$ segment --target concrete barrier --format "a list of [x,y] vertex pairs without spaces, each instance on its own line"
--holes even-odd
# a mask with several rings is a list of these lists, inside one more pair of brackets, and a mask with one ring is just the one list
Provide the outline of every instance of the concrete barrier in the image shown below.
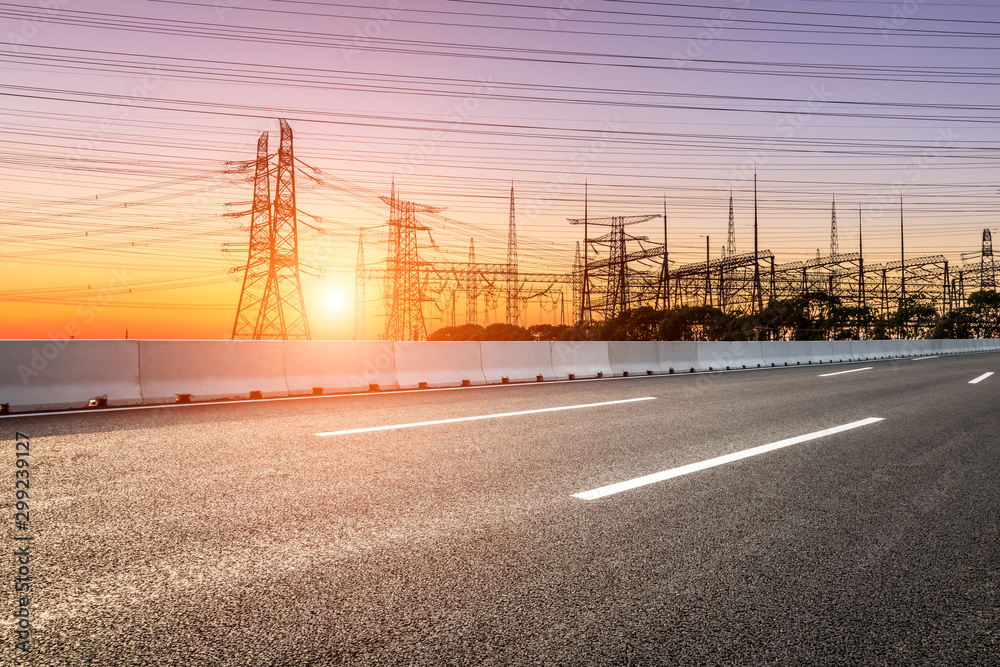
[[613,373],[610,362],[607,342],[595,341],[552,341],[550,345],[553,370],[559,380],[603,377],[612,377]]
[[874,340],[869,343],[870,348],[878,359],[892,359],[895,355],[894,341],[884,340]]
[[831,363],[834,359],[834,350],[832,341],[808,341],[806,349],[809,356],[807,363]]
[[702,367],[698,354],[698,346],[704,344],[697,342],[669,341],[656,342],[657,358],[661,373],[685,373],[693,371],[704,370],[708,367]]
[[612,372],[616,376],[638,376],[656,374],[660,373],[656,352],[655,342],[646,341],[614,341],[608,343],[609,362]]
[[136,405],[141,403],[138,342],[134,340],[78,340],[54,339],[50,340],[12,340],[0,341],[0,405],[5,405],[10,412],[19,412],[81,408],[91,406],[115,406]]
[[813,354],[820,349],[811,347],[812,343],[804,341],[765,341],[761,343],[762,349],[762,355],[766,365],[781,366],[792,365],[804,365],[820,362],[818,357]]
[[863,356],[858,356],[852,347],[852,341],[832,341],[831,344],[832,361],[842,362],[857,361],[864,358]]
[[698,342],[697,349],[699,368],[703,370],[727,370],[736,367],[734,359],[732,343],[728,342]]
[[143,404],[155,404],[226,399],[286,397],[289,393],[285,378],[283,341],[204,341],[141,340],[139,344],[139,375]]
[[548,342],[534,341],[481,341],[482,369],[487,384],[499,384],[507,382],[531,382],[541,380],[554,380],[556,376],[552,364],[551,348]]
[[314,395],[374,390],[392,390],[398,388],[394,357],[394,348],[392,342],[370,341],[286,341],[284,345],[284,375],[290,395]]
[[859,361],[863,361],[870,360],[873,356],[869,340],[864,340],[860,341],[850,341],[851,354]]
[[431,341],[419,342],[394,342],[395,366],[399,389],[431,388],[485,385],[486,381],[483,371],[481,344],[477,341],[459,341],[453,342]]
[[924,356],[929,355],[929,347],[925,344],[929,341],[924,341],[912,339],[898,339],[894,341],[898,356],[905,358]]
[[737,341],[730,344],[731,346],[734,368],[756,368],[768,365],[764,362],[761,343],[757,341]]

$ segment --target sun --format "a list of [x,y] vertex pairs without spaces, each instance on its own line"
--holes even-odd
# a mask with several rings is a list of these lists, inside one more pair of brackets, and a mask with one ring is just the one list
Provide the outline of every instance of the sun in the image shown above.
[[322,300],[325,310],[332,313],[342,313],[346,311],[349,301],[347,293],[343,288],[337,287],[331,287],[326,289],[323,295]]

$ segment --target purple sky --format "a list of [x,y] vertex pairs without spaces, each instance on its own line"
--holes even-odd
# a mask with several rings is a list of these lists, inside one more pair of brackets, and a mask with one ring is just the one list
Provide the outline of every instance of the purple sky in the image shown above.
[[[760,244],[787,262],[830,252],[830,199],[836,195],[841,252],[857,250],[858,205],[865,207],[865,261],[898,259],[898,198],[905,197],[908,257],[943,253],[957,265],[962,252],[978,251],[983,227],[996,227],[1000,180],[997,168],[1000,7],[986,3],[716,0],[713,4],[582,0],[543,3],[386,0],[343,3],[252,0],[217,0],[213,2],[50,0],[0,3],[0,119],[8,157],[0,165],[2,282],[15,319],[40,323],[28,333],[6,327],[0,335],[43,335],[84,300],[80,285],[109,282],[113,270],[132,272],[133,293],[119,298],[91,331],[103,335],[132,320],[139,336],[164,335],[163,321],[151,313],[203,323],[196,335],[225,337],[240,285],[227,271],[244,261],[248,219],[222,216],[246,208],[253,189],[243,174],[223,173],[227,161],[251,160],[258,135],[284,116],[296,131],[296,157],[320,171],[321,184],[300,177],[298,206],[303,212],[302,256],[309,267],[306,290],[311,302],[352,286],[358,229],[379,226],[387,213],[376,197],[387,193],[392,177],[405,198],[449,208],[439,217],[426,219],[437,247],[426,249],[426,258],[463,261],[474,236],[479,261],[504,261],[511,180],[517,197],[521,266],[526,269],[568,271],[580,230],[565,221],[583,214],[583,181],[589,180],[590,216],[659,213],[666,196],[673,261],[701,261],[708,233],[714,258],[725,244],[730,188],[735,199],[737,252],[752,249],[752,170],[756,164],[760,185]],[[318,336],[350,336],[343,314],[315,315]],[[369,262],[385,254],[379,229],[365,234]],[[638,231],[661,241],[658,221]]]

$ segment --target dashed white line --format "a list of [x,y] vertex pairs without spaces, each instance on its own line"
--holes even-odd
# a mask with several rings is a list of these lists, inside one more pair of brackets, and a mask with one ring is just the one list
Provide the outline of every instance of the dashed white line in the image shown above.
[[969,384],[976,384],[984,380],[994,374],[994,372],[987,372],[977,377],[969,382]]
[[417,427],[462,422],[532,414],[588,408],[644,401],[656,400],[656,397],[635,398],[586,404],[582,404],[500,413],[434,420],[419,422],[359,428],[317,433],[315,435],[322,437],[382,431]]
[[722,456],[617,483],[572,495],[585,500],[591,500],[618,493],[728,463],[837,433],[857,428],[882,421],[885,418],[868,418],[859,421],[787,439]]
[[828,377],[838,375],[863,371],[870,370],[874,367],[863,367],[865,368],[860,368],[843,371],[831,373],[823,374],[819,375],[819,377]]

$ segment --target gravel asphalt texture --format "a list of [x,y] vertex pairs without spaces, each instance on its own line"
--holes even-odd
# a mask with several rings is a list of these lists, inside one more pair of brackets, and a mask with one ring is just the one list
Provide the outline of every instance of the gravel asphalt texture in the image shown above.
[[[13,585],[0,596],[0,665],[885,665],[1000,665],[1000,374],[973,385],[967,381],[1000,367],[1000,353],[925,359],[430,391],[0,418],[4,556],[0,576],[12,582],[14,432],[32,437],[32,640],[27,659],[13,649]],[[573,498],[574,493],[870,417],[884,421],[593,501]],[[322,438],[318,432],[646,397],[656,400]],[[865,366],[873,370],[819,378],[819,374]]]

